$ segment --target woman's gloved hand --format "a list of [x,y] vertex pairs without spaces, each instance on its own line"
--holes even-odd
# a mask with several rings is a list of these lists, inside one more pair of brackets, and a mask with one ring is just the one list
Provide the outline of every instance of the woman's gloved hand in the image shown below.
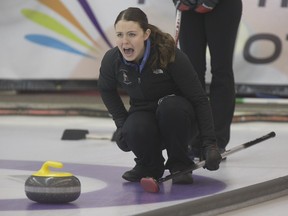
[[173,2],[176,8],[177,9],[181,11],[185,11],[193,9],[197,6],[197,0],[173,0]]
[[127,152],[131,151],[128,146],[123,136],[122,131],[122,127],[118,127],[114,133],[112,137],[111,141],[115,141],[118,146],[122,151]]
[[209,145],[203,148],[203,158],[206,162],[205,163],[204,169],[205,168],[211,171],[218,170],[219,168],[220,163],[222,159],[219,149],[216,144],[214,145]]
[[195,9],[196,12],[201,13],[206,13],[210,12],[215,8],[218,3],[219,0],[198,0],[198,4],[196,8]]

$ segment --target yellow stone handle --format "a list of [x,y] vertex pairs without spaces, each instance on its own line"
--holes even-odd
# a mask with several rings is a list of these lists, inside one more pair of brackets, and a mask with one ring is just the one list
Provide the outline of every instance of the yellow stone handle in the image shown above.
[[70,173],[66,172],[53,172],[49,169],[50,167],[55,168],[62,168],[63,166],[64,165],[60,162],[52,161],[46,161],[42,166],[40,170],[33,174],[33,176],[50,177],[61,177],[74,176]]

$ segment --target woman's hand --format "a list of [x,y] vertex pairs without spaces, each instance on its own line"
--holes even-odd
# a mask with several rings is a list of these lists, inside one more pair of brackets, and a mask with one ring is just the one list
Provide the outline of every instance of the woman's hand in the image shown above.
[[123,136],[122,132],[122,128],[120,127],[118,128],[117,128],[113,135],[112,141],[115,141],[118,146],[122,151],[127,152],[131,151],[128,146]]
[[216,144],[214,145],[210,145],[206,147],[204,147],[203,152],[204,159],[206,160],[204,168],[205,168],[211,171],[217,170],[219,169],[219,165],[222,159],[220,152]]
[[198,4],[195,10],[196,12],[201,13],[206,13],[210,12],[215,8],[218,3],[219,0],[198,0]]

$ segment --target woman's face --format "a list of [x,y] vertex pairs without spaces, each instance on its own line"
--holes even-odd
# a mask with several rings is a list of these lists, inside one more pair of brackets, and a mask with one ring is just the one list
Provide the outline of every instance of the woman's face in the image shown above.
[[145,50],[145,46],[144,41],[147,40],[150,34],[150,29],[146,30],[146,32],[144,32],[137,22],[131,21],[119,20],[115,26],[116,38],[116,43],[125,60],[134,62],[138,63],[141,58],[143,57]]

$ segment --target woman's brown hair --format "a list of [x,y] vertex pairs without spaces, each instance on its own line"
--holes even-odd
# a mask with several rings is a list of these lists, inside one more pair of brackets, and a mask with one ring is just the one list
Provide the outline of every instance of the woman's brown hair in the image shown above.
[[156,69],[160,68],[165,69],[169,63],[174,61],[175,57],[175,41],[171,35],[162,31],[157,27],[155,25],[149,24],[148,19],[145,13],[141,9],[134,7],[130,7],[125,10],[121,11],[114,22],[114,26],[121,20],[137,22],[144,32],[148,29],[152,30],[149,39],[150,37],[151,43],[151,55],[150,59],[151,59],[150,65],[152,69]]

